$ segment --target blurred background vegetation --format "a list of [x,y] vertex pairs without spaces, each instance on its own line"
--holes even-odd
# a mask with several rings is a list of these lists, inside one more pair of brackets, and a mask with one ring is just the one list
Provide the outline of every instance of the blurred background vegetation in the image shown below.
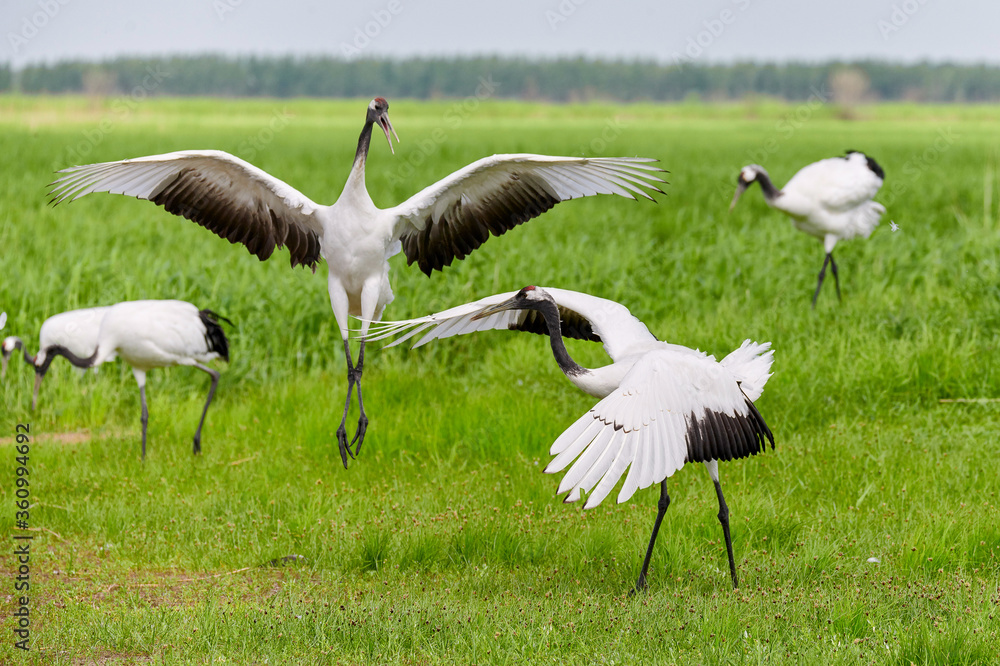
[[[0,64],[0,92],[45,93],[127,94],[138,89],[150,95],[170,96],[303,97],[369,97],[375,94],[398,98],[431,99],[468,96],[484,76],[498,83],[492,97],[557,102],[614,101],[618,102],[703,100],[726,101],[761,95],[793,101],[815,98],[842,105],[874,101],[982,103],[1000,101],[1000,66],[919,63],[903,64],[883,61],[708,64],[693,60],[664,64],[650,60],[604,61],[581,57],[541,60],[512,57],[470,57],[349,60],[335,57],[232,57],[213,55],[156,58],[118,58],[102,62],[70,61],[26,66],[15,70],[8,64]],[[150,87],[150,76],[162,76],[162,81]]]

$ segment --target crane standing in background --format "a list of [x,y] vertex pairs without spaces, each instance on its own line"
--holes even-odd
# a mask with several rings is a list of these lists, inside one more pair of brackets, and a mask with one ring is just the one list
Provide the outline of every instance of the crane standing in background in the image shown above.
[[874,159],[858,151],[848,151],[845,157],[828,158],[803,167],[780,191],[773,185],[766,170],[758,165],[749,165],[742,168],[738,177],[738,186],[730,205],[731,212],[744,191],[754,182],[759,182],[767,205],[788,214],[796,228],[823,241],[826,254],[812,301],[814,309],[829,264],[832,269],[839,301],[841,297],[837,267],[832,254],[837,242],[859,236],[867,239],[878,224],[885,209],[882,204],[872,201],[884,181],[884,171]]

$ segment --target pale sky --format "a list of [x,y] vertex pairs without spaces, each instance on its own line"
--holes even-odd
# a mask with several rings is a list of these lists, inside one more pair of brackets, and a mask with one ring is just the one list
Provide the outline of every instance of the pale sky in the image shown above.
[[696,62],[769,61],[877,58],[906,62],[921,60],[1000,64],[1000,3],[995,0],[843,0],[820,2],[801,0],[711,0],[687,3],[644,0],[505,0],[501,2],[475,2],[471,0],[354,0],[350,2],[237,0],[3,0],[0,4],[0,61],[20,65],[64,59],[211,53],[231,54],[389,56],[402,58],[428,55],[577,56],[672,61],[679,57]]

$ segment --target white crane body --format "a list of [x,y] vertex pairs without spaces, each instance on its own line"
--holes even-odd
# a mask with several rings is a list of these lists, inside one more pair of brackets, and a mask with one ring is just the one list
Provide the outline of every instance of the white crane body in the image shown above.
[[95,307],[73,310],[54,315],[44,321],[39,333],[39,351],[35,358],[37,364],[43,363],[47,354],[47,348],[56,345],[61,345],[79,355],[89,355],[95,348],[101,323],[109,307]]
[[[552,443],[546,474],[567,470],[557,490],[571,503],[586,495],[585,510],[598,506],[624,477],[617,501],[626,502],[639,489],[661,483],[659,511],[636,590],[643,590],[653,544],[669,500],[665,480],[688,462],[704,462],[716,487],[734,587],[738,585],[726,507],[719,480],[717,462],[761,453],[773,436],[752,402],[761,396],[774,357],[768,345],[747,341],[719,362],[704,352],[656,340],[643,323],[618,303],[581,293],[546,287],[527,287],[519,291],[495,295],[436,314],[397,322],[385,322],[370,331],[369,340],[378,340],[399,334],[390,347],[415,338],[414,348],[440,338],[487,330],[517,330],[548,334],[555,357],[565,375],[581,390],[602,400],[575,421]],[[562,336],[602,342],[613,363],[594,369],[580,367],[568,356]]]
[[178,366],[192,366],[221,357],[220,349],[212,345],[208,337],[208,331],[197,307],[190,303],[178,300],[140,300],[119,303],[109,308],[101,324],[97,345],[89,350],[96,353],[95,366],[120,356],[134,369],[145,372],[155,368]]

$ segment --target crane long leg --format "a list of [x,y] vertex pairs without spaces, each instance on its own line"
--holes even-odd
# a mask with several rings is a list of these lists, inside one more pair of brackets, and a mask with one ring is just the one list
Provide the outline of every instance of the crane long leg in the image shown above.
[[728,555],[730,570],[734,589],[738,589],[738,582],[734,560],[729,521],[729,511],[724,498],[720,482],[716,479],[713,479],[719,502],[720,507],[718,517],[723,529]]
[[634,589],[630,592],[630,596],[645,590],[648,586],[646,580],[654,546],[661,523],[669,505],[670,499],[668,494],[666,480],[661,481],[661,492],[658,504],[658,511],[641,571]]
[[147,435],[148,413],[145,391],[145,385],[146,377],[144,371],[133,368],[133,374],[136,380],[140,390],[141,410],[142,438],[142,460],[145,460]]
[[36,407],[37,403],[37,399],[41,383],[44,377],[45,372],[36,372],[35,376],[35,380],[32,399],[31,410],[34,411]]
[[828,256],[829,256],[832,272],[835,280],[835,284],[838,298],[838,303],[842,301],[840,288],[839,285],[838,269],[831,251]]
[[354,455],[358,455],[368,426],[368,420],[364,408],[360,381],[362,376],[363,370],[365,345],[366,339],[362,338],[360,344],[360,351],[357,365],[355,366],[356,376],[355,382],[357,386],[357,392],[360,414],[357,429],[351,444],[356,444]]
[[142,459],[144,460],[146,453],[148,414],[147,404],[144,385],[140,385],[141,413],[142,435]]
[[201,432],[209,406],[213,398],[220,376],[218,372],[196,362],[195,367],[207,373],[212,377],[212,381],[198,427],[194,436],[193,445],[193,454],[199,454],[201,451]]
[[356,381],[355,369],[352,362],[351,354],[348,340],[345,336],[344,343],[347,366],[348,389],[342,421],[336,433],[341,457],[345,469],[348,469],[347,460],[348,454],[353,460],[354,456],[347,441],[345,424],[351,402],[351,395]]
[[358,389],[359,418],[356,432],[351,444],[356,444],[353,455],[358,456],[364,440],[369,421],[364,408],[361,388],[367,332],[370,323],[380,319],[384,308],[384,303],[380,306],[379,301],[387,285],[383,285],[383,278],[367,279],[362,289],[360,297],[361,305],[362,323],[358,361],[355,370],[356,375],[355,379]]
[[[816,302],[824,279],[827,266],[830,261],[831,261],[832,257],[831,253],[827,253],[825,257],[823,265],[819,274],[817,287],[812,300],[812,307],[815,308]],[[838,284],[838,296],[839,294],[839,282]],[[836,274],[836,269],[833,270]]]

